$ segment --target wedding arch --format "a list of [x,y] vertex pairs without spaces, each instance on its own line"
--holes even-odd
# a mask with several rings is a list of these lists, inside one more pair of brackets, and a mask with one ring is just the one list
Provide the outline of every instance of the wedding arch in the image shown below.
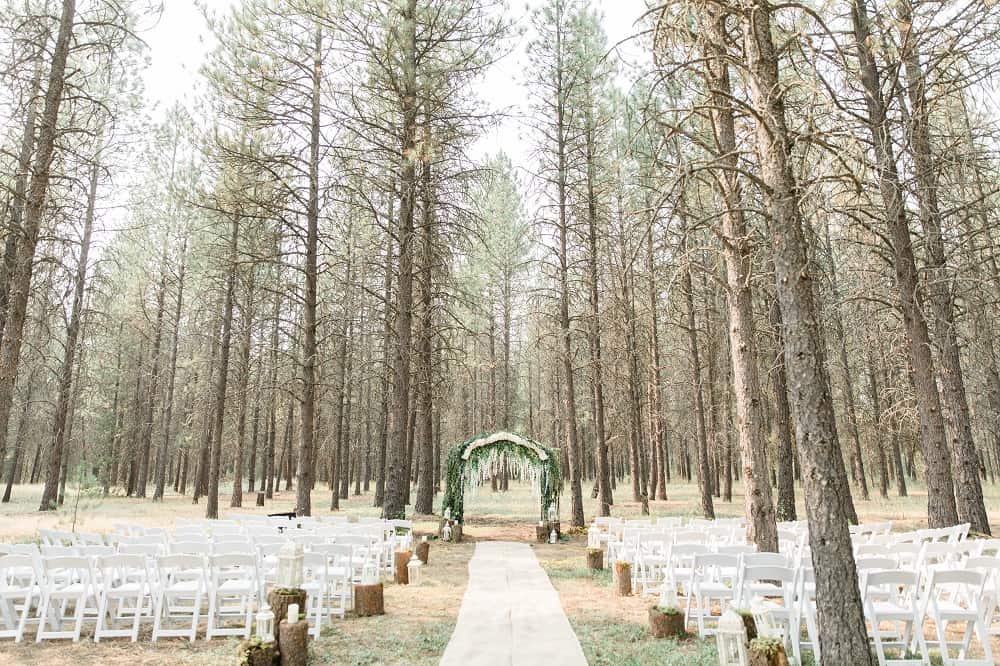
[[561,484],[559,459],[553,450],[529,438],[506,430],[478,435],[451,449],[448,455],[445,479],[446,485],[442,506],[442,512],[450,509],[452,519],[464,524],[464,493],[467,488],[483,484],[495,476],[500,476],[505,468],[513,477],[533,481],[540,500],[540,517],[544,519],[547,508],[558,501]]

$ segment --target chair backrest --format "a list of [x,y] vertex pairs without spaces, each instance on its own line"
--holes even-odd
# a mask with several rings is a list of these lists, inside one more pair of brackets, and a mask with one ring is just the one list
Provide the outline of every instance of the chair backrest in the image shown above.
[[735,585],[739,575],[739,563],[740,559],[738,555],[714,553],[701,553],[695,555],[694,567],[699,573],[699,579],[703,582],[730,582]]
[[325,582],[327,575],[328,559],[323,553],[313,552],[307,552],[303,554],[303,582]]
[[743,567],[750,567],[767,566],[778,567],[788,567],[790,563],[789,558],[785,555],[780,553],[764,552],[756,552],[754,553],[748,553],[743,555]]
[[178,541],[169,543],[168,549],[171,554],[182,554],[209,555],[212,551],[212,547],[210,542],[190,541]]
[[933,606],[939,601],[946,601],[963,604],[968,608],[974,608],[978,607],[986,579],[984,574],[977,570],[933,569],[929,572],[929,577],[924,596]]
[[855,560],[856,567],[859,572],[864,571],[880,571],[895,570],[899,569],[898,561],[894,558],[882,556],[873,556],[869,557],[860,557]]
[[891,547],[879,544],[868,543],[859,545],[855,548],[855,558],[870,557],[889,557],[890,555]]
[[743,566],[740,576],[740,602],[744,605],[750,605],[750,600],[756,596],[777,597],[783,598],[785,606],[790,609],[794,601],[797,578],[796,570],[786,566],[763,565]]
[[210,564],[213,580],[231,578],[246,578],[251,576],[256,577],[257,560],[253,554],[244,553],[240,554],[234,553],[213,555],[210,559]]
[[215,542],[212,546],[212,554],[218,555],[227,554],[245,554],[254,552],[253,546],[247,541],[224,541],[220,542]]
[[205,584],[207,577],[204,556],[195,554],[171,554],[159,556],[156,561],[156,567],[161,584],[168,584],[175,581],[184,580],[195,580]]
[[870,604],[875,600],[887,600],[891,603],[904,607],[910,607],[915,611],[918,604],[920,575],[915,571],[895,570],[885,570],[883,571],[867,571],[863,577],[862,586],[862,599],[865,604]]
[[683,518],[676,516],[669,516],[665,517],[660,517],[656,519],[656,527],[663,529],[673,529],[680,528],[683,524]]
[[118,553],[124,555],[137,555],[149,558],[155,557],[163,553],[163,547],[156,544],[132,543],[118,545]]
[[987,556],[1000,557],[1000,538],[991,538],[989,539],[978,539],[973,541],[977,546],[975,553],[978,556]]
[[146,583],[150,580],[147,558],[141,554],[118,554],[99,557],[95,566],[101,573],[102,583],[106,591],[125,584]]
[[47,584],[56,588],[78,583],[91,584],[95,578],[92,566],[92,561],[85,557],[77,556],[52,556],[48,557],[42,556],[42,567]]
[[40,560],[28,554],[7,554],[0,557],[0,597],[2,597],[5,591],[15,588],[21,589],[30,588],[36,584],[41,576],[38,566]]
[[66,557],[79,555],[79,547],[75,546],[53,545],[43,545],[40,548],[42,557]]
[[720,554],[735,555],[742,555],[756,552],[756,545],[752,544],[731,544],[727,545],[720,545],[715,548],[716,552]]
[[317,544],[313,546],[312,552],[321,555],[334,562],[336,566],[345,560],[349,562],[353,555],[354,546],[347,544],[330,544]]
[[698,530],[680,530],[674,532],[674,544],[705,544],[708,540],[708,535],[706,531]]

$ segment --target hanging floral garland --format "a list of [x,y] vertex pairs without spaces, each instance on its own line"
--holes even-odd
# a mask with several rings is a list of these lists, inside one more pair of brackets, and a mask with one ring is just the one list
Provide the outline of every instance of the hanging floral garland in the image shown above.
[[445,478],[446,485],[441,511],[450,508],[452,518],[460,523],[464,522],[464,494],[467,489],[473,489],[483,485],[506,471],[509,477],[531,482],[533,491],[540,499],[540,516],[544,518],[548,505],[558,502],[561,479],[558,458],[552,450],[528,438],[512,433],[501,432],[493,434],[480,434],[451,449],[448,454]]

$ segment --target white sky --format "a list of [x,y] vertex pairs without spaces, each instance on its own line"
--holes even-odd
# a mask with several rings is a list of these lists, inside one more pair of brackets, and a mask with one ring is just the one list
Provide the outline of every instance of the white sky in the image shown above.
[[[194,0],[164,0],[164,9],[160,22],[142,35],[149,46],[150,65],[145,74],[146,93],[149,100],[157,105],[152,117],[158,120],[176,100],[188,106],[193,99],[199,66],[212,46],[212,39]],[[482,138],[476,148],[477,153],[495,153],[502,149],[507,152],[516,166],[530,171],[529,157],[530,147],[516,115],[524,109],[525,95],[524,89],[525,67],[524,47],[531,35],[524,34],[511,53],[495,65],[480,85],[478,92],[493,108],[511,110],[511,117],[505,120],[497,130]],[[636,33],[635,21],[645,12],[645,0],[591,0],[591,4],[602,13],[609,46]],[[541,4],[541,0],[511,0],[509,11],[515,14],[518,21],[526,25],[530,8]],[[211,12],[223,12],[239,0],[201,0]],[[620,49],[624,57],[631,60],[646,58],[638,44],[630,43]]]

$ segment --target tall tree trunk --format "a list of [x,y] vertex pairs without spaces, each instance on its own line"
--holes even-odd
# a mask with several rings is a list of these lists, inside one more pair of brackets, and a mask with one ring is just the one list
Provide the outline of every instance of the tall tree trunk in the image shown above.
[[34,263],[50,176],[50,171],[58,129],[57,125],[65,80],[65,71],[73,29],[76,0],[63,0],[57,39],[54,45],[43,109],[40,119],[36,152],[25,202],[21,241],[10,282],[10,291],[6,322],[0,347],[0,460],[5,460],[9,421],[12,408]]
[[231,228],[228,246],[228,261],[222,317],[222,331],[219,346],[220,351],[218,375],[216,379],[215,392],[214,420],[212,433],[206,508],[206,517],[210,519],[219,518],[218,503],[221,461],[222,440],[224,429],[228,380],[234,304],[235,280],[238,264],[239,217],[232,213]]
[[910,234],[877,66],[871,50],[871,38],[866,0],[852,0],[852,17],[856,49],[859,60],[861,82],[865,92],[869,129],[873,141],[880,192],[886,209],[885,214],[894,257],[895,271],[920,422],[921,444],[925,460],[929,527],[940,527],[956,524],[958,520],[952,470],[936,381],[927,324],[922,311],[920,288]]
[[955,477],[955,493],[959,521],[970,523],[972,531],[988,535],[990,531],[979,475],[979,457],[972,436],[970,411],[967,398],[955,320],[954,294],[947,264],[941,214],[938,203],[938,165],[931,144],[929,114],[926,92],[926,81],[920,61],[916,36],[913,31],[910,0],[899,2],[900,20],[907,24],[901,28],[902,58],[906,75],[906,88],[911,106],[910,149],[914,161],[919,217],[923,229],[930,274],[928,284],[938,355],[939,371],[951,434],[950,446]]
[[797,520],[795,500],[794,456],[791,414],[788,400],[787,377],[784,359],[784,345],[780,307],[777,299],[772,297],[769,312],[769,322],[775,334],[775,353],[772,370],[772,387],[775,397],[775,427],[777,434],[776,442],[777,490],[776,520],[785,521],[793,521]]
[[[59,376],[58,396],[54,422],[52,444],[48,452],[47,471],[39,511],[54,510],[57,503],[61,466],[66,455],[67,431],[71,424],[67,419],[71,407],[73,378],[78,337],[80,332],[86,287],[88,260],[94,222],[98,180],[102,152],[99,146],[91,164],[87,204],[74,287],[74,295],[69,322],[67,327],[63,361]],[[103,139],[100,131],[97,138],[98,146]],[[16,323],[12,317],[11,324]]]
[[157,459],[157,467],[153,500],[162,500],[163,496],[166,477],[166,462],[170,454],[171,429],[175,387],[181,318],[183,307],[183,295],[186,267],[188,237],[186,233],[182,241],[178,275],[177,290],[174,313],[173,330],[170,358],[170,366],[167,378],[167,390],[162,418],[163,430],[160,449]]
[[[591,360],[591,379],[594,408],[594,425],[597,442],[597,482],[599,493],[599,516],[609,516],[613,499],[611,491],[605,416],[601,338],[601,328],[598,278],[599,274],[597,200],[595,185],[596,172],[595,124],[592,107],[588,105],[585,114],[585,149],[587,217],[587,259],[590,314],[588,332],[588,342]],[[639,490],[641,476],[638,469],[633,469],[633,490],[636,500],[645,493],[645,489]],[[634,442],[633,446],[637,447],[642,443]]]
[[301,422],[300,441],[296,474],[296,514],[302,516],[311,516],[311,492],[313,487],[317,345],[316,337],[317,329],[317,261],[319,197],[320,98],[322,75],[322,28],[316,26],[313,62],[310,129],[309,185],[305,258],[305,288],[303,308],[303,338],[302,361],[303,395],[300,417]]
[[[431,514],[433,510],[434,483],[433,466],[433,328],[434,324],[433,301],[433,277],[435,220],[433,215],[434,197],[430,158],[424,164],[422,176],[423,211],[422,238],[422,253],[420,271],[421,323],[418,343],[419,357],[417,388],[417,412],[419,416],[419,434],[417,438],[419,444],[420,472],[413,512],[420,514]],[[503,408],[505,422],[509,407],[505,404]],[[425,122],[424,130],[430,135],[430,127]]]
[[800,459],[803,470],[810,543],[815,571],[821,665],[872,664],[849,528],[850,517],[840,496],[850,493],[839,443],[835,435],[835,418],[832,399],[825,372],[825,346],[820,333],[819,314],[809,273],[806,242],[798,202],[798,193],[790,159],[791,136],[787,128],[782,87],[778,73],[778,53],[772,40],[772,6],[769,0],[740,0],[745,55],[749,74],[751,102],[755,112],[761,178],[766,189],[771,218],[770,237],[775,268],[776,288],[782,315],[786,355]]
[[647,367],[649,377],[647,393],[649,428],[649,438],[651,447],[657,454],[658,461],[653,498],[661,500],[667,500],[666,486],[669,473],[668,461],[663,455],[665,439],[665,430],[662,409],[663,394],[662,389],[659,325],[658,318],[659,308],[658,285],[655,268],[654,245],[654,230],[652,220],[646,236],[646,269],[648,274],[649,352],[650,363]]
[[407,464],[406,443],[409,426],[411,350],[413,305],[413,256],[414,214],[416,191],[416,143],[418,103],[417,90],[416,0],[406,0],[400,4],[402,64],[402,88],[400,98],[402,113],[402,130],[399,220],[397,234],[399,245],[397,300],[395,327],[395,341],[393,394],[388,442],[386,482],[384,492],[383,516],[390,519],[404,517],[409,485],[409,470]]
[[[736,143],[728,60],[720,47],[712,47],[706,59],[712,105],[712,117],[719,154],[724,169],[719,178],[726,208],[722,216],[721,242],[726,269],[729,336],[737,426],[743,471],[745,513],[747,518],[747,537],[762,551],[778,552],[778,544],[775,514],[771,491],[758,371],[751,278],[752,261],[748,230],[743,213],[744,207],[738,173],[739,152]],[[725,44],[725,17],[720,13],[715,17],[712,44]],[[726,465],[727,486],[732,487],[728,459]]]
[[[715,519],[710,472],[705,411],[701,378],[702,372],[693,294],[692,266],[689,262],[681,272],[681,288],[684,293],[686,310],[685,315],[688,343],[688,348],[691,366],[692,395],[695,410],[698,466],[698,479],[701,501],[702,513],[706,519]],[[687,255],[687,230],[685,205],[682,199],[678,212],[678,216],[681,222],[681,255]]]
[[233,484],[230,502],[230,507],[242,507],[242,488],[245,454],[247,409],[249,397],[251,341],[254,315],[255,280],[254,267],[250,266],[246,287],[246,300],[242,309],[242,337],[240,344],[239,382],[237,388],[238,409],[237,414],[236,453],[233,465]]

